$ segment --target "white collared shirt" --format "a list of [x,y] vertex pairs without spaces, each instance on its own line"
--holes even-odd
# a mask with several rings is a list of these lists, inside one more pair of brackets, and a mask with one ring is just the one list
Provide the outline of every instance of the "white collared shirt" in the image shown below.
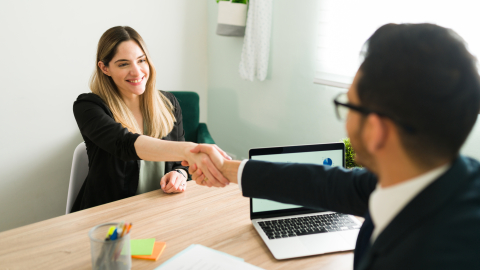
[[[372,244],[378,236],[393,219],[414,197],[435,180],[437,179],[450,168],[451,164],[447,164],[429,171],[419,176],[387,188],[382,188],[378,183],[376,188],[371,194],[369,202],[369,209],[373,224],[375,225],[371,240]],[[237,174],[238,185],[241,192],[242,190],[241,180],[244,167],[248,159],[244,159],[240,165]]]
[[378,183],[376,188],[372,193],[369,200],[369,209],[373,224],[375,225],[374,230],[372,234],[371,241],[373,243],[381,232],[382,232],[393,219],[413,198],[430,184],[448,170],[451,164],[447,164],[440,167],[436,168],[416,177],[392,186],[390,187],[382,188]]
[[241,193],[242,191],[242,187],[241,182],[243,170],[247,161],[249,161],[249,159],[245,159],[240,163],[237,174],[237,179],[238,185],[240,189]]

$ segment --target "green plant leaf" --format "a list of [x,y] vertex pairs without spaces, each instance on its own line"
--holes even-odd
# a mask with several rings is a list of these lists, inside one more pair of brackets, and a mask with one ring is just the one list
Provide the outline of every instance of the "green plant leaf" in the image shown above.
[[341,140],[345,145],[345,152],[346,164],[346,168],[352,168],[359,167],[361,168],[362,166],[356,163],[355,160],[355,152],[353,149],[349,138],[345,138]]

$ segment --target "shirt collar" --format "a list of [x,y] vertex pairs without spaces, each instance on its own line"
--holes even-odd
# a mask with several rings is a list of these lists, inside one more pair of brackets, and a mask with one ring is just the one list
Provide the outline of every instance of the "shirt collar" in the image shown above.
[[376,188],[372,193],[369,200],[369,205],[370,215],[375,226],[371,239],[372,243],[383,230],[393,219],[414,197],[435,180],[448,170],[451,164],[447,164],[429,171],[423,174],[398,184],[389,187],[383,188],[378,184]]

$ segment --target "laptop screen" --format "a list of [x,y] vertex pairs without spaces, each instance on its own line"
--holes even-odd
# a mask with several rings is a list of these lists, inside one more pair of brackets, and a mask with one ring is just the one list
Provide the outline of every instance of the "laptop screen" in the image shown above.
[[[295,146],[277,147],[267,148],[251,149],[249,153],[250,159],[260,161],[279,162],[316,164],[335,167],[338,166],[344,167],[345,160],[344,153],[344,143],[330,143],[328,144],[322,144]],[[318,209],[314,210],[297,205],[287,204],[264,199],[251,198],[251,218],[270,217],[300,214],[314,212],[318,212]]]

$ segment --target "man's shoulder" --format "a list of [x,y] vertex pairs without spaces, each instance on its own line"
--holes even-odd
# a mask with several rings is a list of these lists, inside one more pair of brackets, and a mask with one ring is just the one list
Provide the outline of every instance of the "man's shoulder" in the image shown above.
[[470,157],[462,155],[460,155],[459,159],[466,165],[467,169],[470,173],[476,173],[474,172],[480,173],[480,163],[477,159]]
[[[477,208],[480,202],[480,162],[472,157],[460,156],[458,161],[463,164],[463,170],[456,170],[457,174],[450,176],[447,187],[451,190],[448,201],[446,200],[436,216],[435,221],[433,226],[444,229],[443,234],[447,234],[454,226],[460,231],[450,231],[454,235],[467,235],[480,241],[480,231],[477,230],[480,228],[480,213]],[[436,198],[429,198],[434,200]],[[452,165],[456,166],[457,164]]]
[[462,165],[462,170],[457,170],[457,175],[454,175],[453,178],[459,178],[454,181],[457,182],[463,182],[461,178],[465,179],[466,186],[464,187],[465,192],[471,192],[475,191],[476,195],[480,198],[480,163],[477,159],[470,157],[465,156],[461,156],[457,159]]

